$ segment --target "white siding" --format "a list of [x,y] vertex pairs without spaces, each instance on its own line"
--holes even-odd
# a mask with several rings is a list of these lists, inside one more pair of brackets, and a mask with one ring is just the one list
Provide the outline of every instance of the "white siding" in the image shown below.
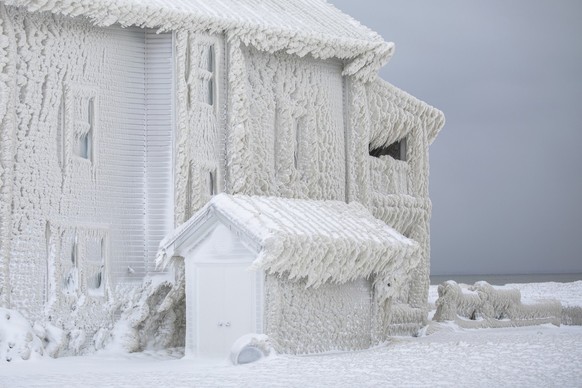
[[146,251],[146,268],[147,272],[155,271],[155,257],[159,243],[174,227],[173,206],[174,191],[173,172],[174,161],[173,157],[174,101],[174,64],[173,39],[171,34],[157,34],[151,30],[146,32],[146,120],[146,206],[147,210],[145,223]]
[[106,108],[101,112],[108,112],[107,117],[100,117],[105,132],[100,138],[102,142],[99,151],[99,175],[104,177],[98,198],[111,226],[111,248],[110,273],[116,281],[139,280],[146,274],[155,270],[154,261],[158,244],[165,235],[173,229],[173,157],[172,153],[173,135],[173,63],[172,34],[157,34],[153,31],[136,28],[124,29],[116,27],[106,29],[108,34],[116,43],[115,49],[110,51],[107,60],[113,62],[123,82],[107,85],[107,90],[101,92],[100,104]]

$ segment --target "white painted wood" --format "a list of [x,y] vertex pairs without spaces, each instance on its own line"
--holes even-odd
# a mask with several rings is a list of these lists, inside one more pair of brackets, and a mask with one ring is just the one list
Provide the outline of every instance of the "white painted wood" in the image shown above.
[[110,27],[103,30],[116,41],[116,49],[123,85],[113,85],[112,91],[102,92],[100,102],[111,117],[101,118],[105,122],[111,122],[110,131],[100,136],[99,170],[107,179],[103,180],[103,197],[112,201],[111,223],[115,228],[111,239],[112,275],[118,282],[139,281],[148,273],[155,272],[155,257],[159,243],[165,235],[173,230],[173,186],[174,78],[173,34],[168,32],[159,34],[153,29]]
[[226,357],[233,343],[243,335],[250,333],[262,333],[263,273],[247,269],[257,255],[244,247],[236,235],[222,225],[217,225],[199,245],[186,256],[186,294],[187,316],[186,355]]

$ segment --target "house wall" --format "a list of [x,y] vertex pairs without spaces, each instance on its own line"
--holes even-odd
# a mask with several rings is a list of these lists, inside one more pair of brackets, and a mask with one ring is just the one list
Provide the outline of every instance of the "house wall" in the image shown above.
[[175,224],[179,225],[187,220],[210,199],[213,194],[225,190],[226,171],[225,164],[225,136],[226,106],[225,85],[226,79],[224,37],[220,35],[210,35],[179,30],[176,34],[176,109],[177,117],[176,140],[175,205]]
[[[399,325],[393,330],[388,330],[379,337],[396,333],[403,327],[408,335],[422,325],[428,288],[429,254],[428,225],[431,204],[428,198],[428,145],[425,128],[417,113],[410,111],[397,93],[390,95],[380,85],[341,75],[341,64],[319,61],[282,54],[266,54],[238,44],[235,39],[229,44],[228,81],[228,175],[227,188],[230,193],[269,195],[303,198],[357,201],[367,206],[374,215],[422,245],[421,263],[402,289],[397,292],[393,302],[403,308],[393,309],[396,316],[388,316],[392,311],[378,311],[385,321]],[[407,137],[408,157],[406,161],[389,160],[385,157],[379,159],[369,156],[370,147],[380,135],[382,142],[391,142]],[[302,152],[304,117],[309,121],[306,132],[309,136],[307,153]],[[408,309],[421,309],[421,313],[407,314]],[[377,301],[387,310],[393,305]],[[350,293],[346,285],[343,292]],[[332,306],[334,301],[327,299]]]
[[307,57],[301,58],[282,53],[268,54],[232,42],[229,60],[229,95],[231,111],[229,117],[228,159],[229,177],[227,188],[230,193],[273,195],[294,198],[345,200],[346,193],[345,170],[346,163],[344,126],[342,66],[341,62],[315,60]]
[[[45,314],[52,317],[53,323],[91,329],[110,319],[105,313],[107,297],[117,283],[141,279],[148,269],[145,246],[146,180],[144,169],[149,159],[144,150],[147,144],[145,87],[146,61],[144,57],[146,41],[144,29],[96,28],[86,20],[60,17],[45,13],[30,14],[15,8],[2,8],[2,20],[11,24],[11,36],[7,43],[17,49],[13,57],[15,106],[12,112],[15,122],[13,137],[8,140],[13,144],[12,186],[2,185],[2,192],[11,191],[10,252],[8,263],[11,306],[33,319]],[[2,134],[11,129],[3,125]],[[93,317],[87,320],[83,314],[89,314]]]
[[[421,261],[404,288],[398,294],[393,302],[407,308],[426,310],[426,302],[428,294],[430,264],[429,224],[431,205],[428,195],[428,158],[427,119],[423,116],[432,113],[431,109],[401,91],[382,81],[365,85],[365,95],[368,102],[367,112],[369,131],[368,148],[371,149],[406,138],[406,160],[396,160],[389,156],[374,157],[368,156],[364,165],[369,171],[367,203],[372,214],[408,237],[414,239],[422,246]],[[415,318],[422,316],[421,326],[424,322],[426,314],[404,314],[404,309],[395,309],[394,314],[402,316],[391,317],[388,321],[399,322],[400,327],[407,328],[405,315]],[[388,330],[397,333],[398,329]]]
[[15,61],[16,49],[14,42],[14,33],[11,22],[7,15],[5,6],[0,3],[0,137],[0,306],[10,306],[9,268],[12,216],[12,193],[13,187],[11,183],[13,179],[13,146],[16,123],[14,113],[14,104],[16,73]]
[[265,283],[265,331],[279,352],[296,354],[315,353],[338,350],[340,351],[366,349],[372,345],[371,333],[372,317],[372,294],[370,281],[363,279],[339,285],[327,284],[317,288],[306,288],[304,281],[289,281],[280,276],[267,275]]

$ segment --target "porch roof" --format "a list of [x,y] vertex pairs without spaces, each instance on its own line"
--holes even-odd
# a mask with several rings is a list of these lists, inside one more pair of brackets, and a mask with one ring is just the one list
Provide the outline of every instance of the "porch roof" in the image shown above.
[[353,202],[301,200],[276,197],[248,196],[219,194],[191,218],[162,241],[156,259],[159,266],[166,266],[177,252],[196,244],[210,231],[209,225],[219,222],[225,224],[258,254],[252,265],[254,269],[262,269],[271,274],[287,274],[291,280],[306,279],[307,286],[317,287],[327,282],[344,283],[359,278],[379,275],[384,278],[398,274],[398,278],[405,278],[419,262],[419,243],[407,238],[373,216],[361,204]]

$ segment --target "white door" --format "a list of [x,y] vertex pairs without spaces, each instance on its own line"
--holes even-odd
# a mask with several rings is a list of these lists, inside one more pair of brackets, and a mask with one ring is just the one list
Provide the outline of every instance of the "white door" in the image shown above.
[[247,270],[249,263],[227,263],[223,264],[199,264],[197,275],[197,288],[196,293],[198,301],[198,313],[196,318],[198,322],[198,355],[227,357],[232,345],[240,336],[256,331],[254,319],[256,312],[254,302],[256,273]]

